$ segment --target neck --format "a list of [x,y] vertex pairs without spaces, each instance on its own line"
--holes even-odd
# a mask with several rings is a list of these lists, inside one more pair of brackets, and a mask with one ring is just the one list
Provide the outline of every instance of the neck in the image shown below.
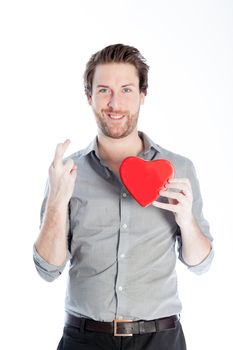
[[135,129],[131,134],[123,138],[119,139],[114,139],[109,137],[102,134],[98,134],[98,144],[99,154],[102,159],[109,163],[113,163],[120,164],[126,157],[133,156],[137,156],[143,149],[143,143],[138,134],[138,131]]

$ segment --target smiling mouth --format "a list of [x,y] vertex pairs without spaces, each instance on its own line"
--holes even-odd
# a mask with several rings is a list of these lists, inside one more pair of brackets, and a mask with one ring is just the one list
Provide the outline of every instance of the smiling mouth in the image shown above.
[[108,117],[113,120],[120,120],[124,118],[126,116],[124,115],[120,115],[108,114]]

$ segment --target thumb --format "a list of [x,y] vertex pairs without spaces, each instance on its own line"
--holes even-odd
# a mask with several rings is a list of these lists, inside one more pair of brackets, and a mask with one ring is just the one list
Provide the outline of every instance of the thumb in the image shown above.
[[70,173],[71,175],[75,177],[77,174],[77,167],[78,166],[74,165],[71,170]]

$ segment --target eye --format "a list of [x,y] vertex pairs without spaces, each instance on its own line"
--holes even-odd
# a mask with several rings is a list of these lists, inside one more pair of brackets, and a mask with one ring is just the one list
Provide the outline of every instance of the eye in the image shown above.
[[126,87],[122,89],[123,93],[130,93],[131,91],[131,89]]
[[106,94],[110,91],[109,90],[108,88],[102,88],[97,91],[101,94]]

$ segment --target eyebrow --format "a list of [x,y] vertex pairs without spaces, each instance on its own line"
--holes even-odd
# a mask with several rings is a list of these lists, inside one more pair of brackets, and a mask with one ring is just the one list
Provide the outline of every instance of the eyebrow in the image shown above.
[[[105,87],[103,88],[107,88],[110,86],[102,84],[98,84],[96,88]],[[136,86],[134,85],[136,84],[131,83],[127,84],[125,84],[120,87]]]
[[109,86],[101,84],[97,85],[96,88],[98,88],[103,87],[108,88]]
[[135,86],[135,84],[131,83],[127,84],[121,86],[123,87],[132,86]]

